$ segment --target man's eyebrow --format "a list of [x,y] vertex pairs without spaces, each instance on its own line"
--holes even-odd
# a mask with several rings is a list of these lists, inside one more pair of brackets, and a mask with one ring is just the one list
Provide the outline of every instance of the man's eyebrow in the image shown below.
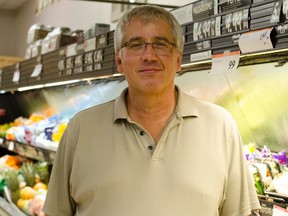
[[134,41],[140,41],[144,39],[141,37],[136,36],[138,37],[133,37],[128,40],[129,42]]
[[154,39],[159,40],[160,40],[164,41],[169,42],[168,38],[167,38],[163,36],[155,36]]
[[[163,41],[169,42],[169,41],[166,37],[162,36],[156,36],[152,38],[152,40]],[[128,40],[129,42],[134,41],[143,41],[145,40],[141,37],[137,36],[138,37],[133,37]]]

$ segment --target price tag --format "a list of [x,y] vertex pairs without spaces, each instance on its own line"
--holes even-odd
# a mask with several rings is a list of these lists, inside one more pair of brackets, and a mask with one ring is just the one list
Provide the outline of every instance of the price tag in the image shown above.
[[84,41],[84,45],[83,46],[85,52],[91,51],[96,49],[96,38],[94,37],[95,38],[91,38]]
[[70,57],[66,59],[66,75],[67,75],[70,74],[68,75],[72,74],[72,69],[74,66],[74,57]]
[[18,68],[14,73],[13,76],[12,81],[16,83],[18,83],[20,79],[20,72]]
[[63,59],[61,60],[59,60],[58,65],[58,69],[60,70],[64,70],[65,68],[65,60]]
[[186,6],[185,6],[171,11],[171,12],[177,20],[178,21],[180,25],[182,25],[189,22],[192,22],[193,20],[192,12],[193,4],[191,4]]
[[0,87],[2,83],[2,70],[0,68]]
[[74,58],[72,57],[70,57],[66,59],[66,69],[73,68],[74,66]]
[[250,10],[246,9],[244,10],[243,10],[228,14],[225,15],[225,27],[226,33],[228,33],[240,31],[249,28],[248,17],[249,19],[249,11]]
[[210,31],[212,26],[211,25],[211,20],[209,20],[211,19],[200,22],[194,23],[193,30],[193,37],[194,41],[200,40],[208,37],[211,37],[211,31]]
[[235,72],[238,66],[240,57],[240,51],[235,51],[233,52],[227,51],[221,54],[216,54],[212,55],[212,65],[210,73],[213,74],[218,74],[230,72]]
[[254,52],[266,50],[273,49],[273,44],[272,44],[270,35],[273,28],[265,28],[267,29],[258,30],[245,33],[241,35],[238,42],[241,52],[244,53]]
[[225,25],[226,33],[231,33],[232,31],[232,13],[228,14],[226,14],[225,19]]
[[240,31],[246,29],[250,28],[249,27],[248,22],[249,10],[247,9],[245,10],[244,10],[233,13],[232,22],[232,30],[233,32]]
[[195,62],[203,60],[211,59],[211,50],[207,50],[209,51],[198,52],[200,53],[194,53],[190,55],[190,62]]
[[282,14],[284,15],[284,19],[287,20],[288,20],[288,0],[283,0]]
[[85,56],[85,64],[92,64],[93,62],[93,58],[94,60],[93,56],[93,52],[88,52],[90,53],[86,53]]
[[279,35],[288,33],[288,24],[283,24],[285,25],[280,25],[275,27],[276,31],[276,34]]
[[281,5],[280,1],[275,1],[273,8],[272,14],[270,19],[270,23],[278,23],[280,21],[280,17]]
[[8,150],[13,151],[14,149],[14,142],[12,141],[11,140],[8,144]]
[[68,45],[66,48],[66,57],[68,57],[73,56],[77,54],[77,49],[76,51],[77,45],[77,43],[73,43],[75,44]]
[[83,54],[80,54],[76,56],[75,59],[75,66],[82,66],[83,64]]
[[94,66],[95,71],[96,70],[100,70],[102,68],[102,64],[100,63],[96,64]]
[[40,63],[36,65],[35,66],[35,67],[31,75],[31,77],[36,77],[40,75],[41,74],[43,65]]
[[94,52],[94,56],[93,59],[94,57],[94,62],[99,62],[103,60],[103,50],[98,50]]
[[275,204],[273,208],[273,212],[272,216],[288,216],[288,209],[283,208],[276,205]]
[[206,38],[212,37],[220,35],[220,26],[221,18],[220,16],[216,18],[213,18],[199,22],[194,23],[193,30],[193,40],[195,41],[200,40]]
[[98,41],[96,47],[99,47],[97,46],[102,47],[106,45],[107,45],[107,39],[106,35],[102,34],[104,35],[100,35],[98,38]]

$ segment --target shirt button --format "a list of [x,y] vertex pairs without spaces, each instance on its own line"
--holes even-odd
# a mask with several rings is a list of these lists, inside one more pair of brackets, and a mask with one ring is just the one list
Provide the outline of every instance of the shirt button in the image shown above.
[[144,131],[140,131],[140,135],[143,136],[145,135],[145,132]]
[[148,150],[153,150],[153,146],[151,145],[149,145],[148,148]]

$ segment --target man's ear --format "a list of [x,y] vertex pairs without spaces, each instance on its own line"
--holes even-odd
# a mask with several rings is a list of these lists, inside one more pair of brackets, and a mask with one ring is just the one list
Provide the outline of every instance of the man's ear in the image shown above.
[[116,55],[116,63],[118,72],[123,73],[122,59],[121,58],[119,52],[117,52]]
[[177,65],[178,63],[177,71],[180,71],[181,70],[182,60],[182,51],[178,53],[180,54],[179,55],[177,59]]

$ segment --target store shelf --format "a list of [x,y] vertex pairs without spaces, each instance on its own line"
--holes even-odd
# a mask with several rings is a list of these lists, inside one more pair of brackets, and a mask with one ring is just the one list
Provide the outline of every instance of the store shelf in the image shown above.
[[[185,40],[184,45],[182,68],[178,74],[182,74],[188,72],[210,69],[213,55],[229,51],[241,51],[238,42],[242,34],[267,28],[272,28],[270,37],[273,48],[264,51],[244,54],[240,53],[240,57],[239,66],[250,65],[271,62],[276,62],[278,67],[288,62],[288,18],[280,11],[282,2],[258,0],[257,3],[250,1],[240,1],[227,3],[223,2],[219,3],[217,8],[213,10],[212,7],[197,14],[192,11],[192,18],[184,17],[186,22],[181,22],[181,17],[191,15],[191,13],[183,13],[188,9],[200,7],[205,1],[197,1],[171,11],[180,19]],[[80,82],[95,79],[113,79],[120,75],[116,68],[114,46],[114,30],[96,36],[77,43],[62,47],[44,54],[39,55],[10,66],[0,69],[0,90],[3,92],[11,91],[12,92],[37,88],[44,88],[59,84],[65,85],[69,82]],[[279,11],[279,14],[274,14],[273,6]],[[212,4],[216,1],[207,0],[206,3]],[[265,10],[261,10],[264,6]],[[271,20],[273,15],[273,23]]]
[[4,148],[10,151],[29,158],[35,160],[41,161],[45,161],[52,164],[53,163],[56,152],[56,150],[42,148],[37,146],[34,146],[27,144],[20,143],[16,141],[12,141],[2,138],[0,138],[0,147],[3,148]]
[[3,216],[27,216],[19,210],[15,205],[8,202],[4,198],[0,196],[0,215]]

